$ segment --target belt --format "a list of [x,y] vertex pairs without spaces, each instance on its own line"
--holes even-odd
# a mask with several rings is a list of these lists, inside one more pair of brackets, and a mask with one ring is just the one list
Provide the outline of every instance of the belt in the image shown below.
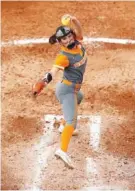
[[61,82],[69,86],[74,85],[74,86],[76,89],[80,89],[82,84],[76,84],[72,82],[65,79],[64,78]]

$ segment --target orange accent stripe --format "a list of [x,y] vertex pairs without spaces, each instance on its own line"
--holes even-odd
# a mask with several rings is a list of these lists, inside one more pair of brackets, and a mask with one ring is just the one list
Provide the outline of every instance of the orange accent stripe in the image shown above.
[[78,54],[82,55],[83,53],[80,47],[75,47],[77,48],[71,49],[71,50],[67,48],[62,46],[61,49],[61,50],[66,52],[69,53],[74,54]]
[[[72,82],[65,79],[63,79],[62,82],[63,83],[69,86],[73,84]],[[80,89],[82,84],[75,84],[75,88],[77,88],[78,89],[79,87]]]
[[72,82],[69,81],[65,79],[64,79],[61,81],[65,84],[69,86],[72,85]]

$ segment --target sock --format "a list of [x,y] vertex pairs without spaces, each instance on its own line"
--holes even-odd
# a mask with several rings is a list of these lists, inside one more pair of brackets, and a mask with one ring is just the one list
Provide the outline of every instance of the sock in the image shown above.
[[61,150],[65,152],[67,152],[68,146],[73,133],[74,129],[73,125],[66,125],[64,128],[64,129],[61,135]]

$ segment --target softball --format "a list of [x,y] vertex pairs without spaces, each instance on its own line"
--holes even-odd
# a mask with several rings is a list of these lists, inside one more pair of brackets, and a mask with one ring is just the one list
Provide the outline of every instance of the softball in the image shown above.
[[67,15],[62,16],[61,21],[62,24],[66,26],[70,25],[71,19],[70,15],[66,14]]

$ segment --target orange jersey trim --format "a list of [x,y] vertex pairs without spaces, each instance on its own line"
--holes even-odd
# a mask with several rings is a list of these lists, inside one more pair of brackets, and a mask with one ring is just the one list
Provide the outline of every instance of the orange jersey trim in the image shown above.
[[60,54],[56,57],[55,61],[54,66],[60,68],[60,69],[64,69],[64,68],[69,66],[69,61],[67,57],[67,56]]
[[[69,66],[69,62],[68,57],[62,54],[59,54],[56,58],[53,66],[54,66],[60,69],[63,69]],[[74,55],[75,54],[80,54],[82,57],[83,53],[83,52],[81,48],[81,44],[78,45],[74,48],[73,49],[69,49],[63,46],[61,47],[61,51],[63,51]]]

